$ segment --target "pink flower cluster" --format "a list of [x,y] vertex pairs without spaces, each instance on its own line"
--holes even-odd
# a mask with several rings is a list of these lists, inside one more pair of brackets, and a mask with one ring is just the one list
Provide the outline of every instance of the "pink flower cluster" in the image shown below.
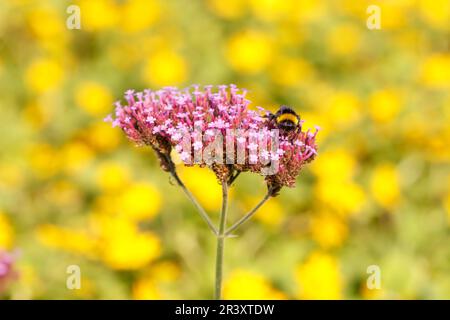
[[293,187],[295,186],[296,177],[297,177],[304,164],[311,162],[317,154],[317,146],[315,142],[315,138],[320,128],[316,127],[315,131],[312,133],[309,129],[305,132],[300,131],[294,134],[280,135],[280,146],[282,156],[280,157],[279,170],[277,174],[272,175],[265,177],[268,185],[278,191],[282,186]]
[[[260,173],[271,162],[277,162],[277,170],[271,174],[265,174],[269,186],[278,189],[284,186],[294,186],[296,177],[304,163],[311,161],[316,154],[315,133],[298,131],[294,133],[278,132],[277,125],[265,117],[270,113],[260,107],[258,112],[248,109],[250,101],[246,99],[246,90],[240,90],[234,85],[221,85],[215,90],[210,85],[201,90],[198,85],[182,90],[171,87],[167,87],[157,91],[145,90],[139,93],[129,89],[125,94],[126,105],[116,102],[115,118],[108,116],[105,120],[122,129],[129,139],[140,145],[149,145],[156,151],[160,159],[162,168],[167,171],[171,170],[171,161],[170,154],[173,148],[179,153],[182,160],[186,165],[196,164],[212,168],[220,180],[224,181],[237,172],[250,171]],[[212,163],[200,156],[217,141],[218,136],[224,137],[222,150],[214,149],[212,153],[217,161]]]
[[0,293],[1,293],[5,290],[7,285],[10,281],[16,277],[16,273],[13,268],[14,260],[15,260],[14,255],[5,251],[0,251]]

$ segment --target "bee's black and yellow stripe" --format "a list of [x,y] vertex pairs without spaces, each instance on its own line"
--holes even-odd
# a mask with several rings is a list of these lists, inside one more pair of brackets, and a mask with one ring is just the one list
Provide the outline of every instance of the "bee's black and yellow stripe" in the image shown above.
[[298,128],[300,124],[300,118],[294,110],[289,107],[285,106],[281,106],[280,108],[274,116],[274,119],[278,127],[286,131],[296,130],[296,128]]
[[292,123],[296,126],[298,125],[299,121],[299,119],[297,115],[289,112],[284,112],[286,113],[282,113],[276,117],[276,122],[279,124],[287,121]]

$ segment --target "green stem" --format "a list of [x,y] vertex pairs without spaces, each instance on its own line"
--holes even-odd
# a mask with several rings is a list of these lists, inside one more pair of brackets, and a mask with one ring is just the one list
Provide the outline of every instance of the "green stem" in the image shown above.
[[217,237],[216,265],[215,286],[215,299],[219,301],[222,297],[222,282],[223,266],[224,244],[225,237],[226,219],[227,213],[228,191],[228,186],[226,181],[222,181],[222,195],[223,199],[222,204],[222,208],[220,218],[219,229]]
[[256,212],[272,195],[272,194],[271,190],[269,190],[263,199],[251,210],[239,220],[226,230],[224,235],[226,236],[230,236],[233,231],[234,231],[240,226],[252,217]]
[[186,187],[185,185],[178,175],[176,169],[175,165],[171,159],[167,156],[163,155],[166,159],[169,165],[169,169],[171,174],[176,181],[177,183],[182,189],[189,199],[195,206],[197,208],[198,212],[203,219],[207,224],[210,229],[213,233],[213,234],[217,236],[218,232],[216,228],[206,212],[193,195]]

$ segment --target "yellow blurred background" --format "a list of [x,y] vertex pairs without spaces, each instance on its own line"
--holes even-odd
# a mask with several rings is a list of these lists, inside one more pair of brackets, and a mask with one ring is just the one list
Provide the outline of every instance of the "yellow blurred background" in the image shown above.
[[[202,299],[212,298],[215,240],[182,193],[159,168],[151,151],[134,147],[119,130],[102,121],[125,90],[201,84],[233,83],[248,89],[252,105],[276,110],[280,104],[290,105],[306,120],[305,127],[320,126],[318,158],[301,173],[295,189],[283,189],[280,196],[269,201],[226,247],[224,297],[228,299],[431,299],[450,298],[450,57],[449,49],[450,5],[448,0],[337,1],[291,0],[72,0],[4,0],[0,1],[0,248],[20,253],[16,267],[21,275],[0,298],[29,299]],[[183,179],[216,221],[221,199],[220,187],[208,171],[195,168],[180,168]],[[243,174],[233,191],[230,219],[236,219],[263,197],[265,188],[262,177]],[[82,275],[81,290],[66,289],[66,267],[78,264]],[[366,8],[373,3],[381,8],[381,30],[368,30]],[[369,290],[366,285],[367,266],[378,265],[381,271],[381,289]],[[81,13],[81,30],[69,30],[66,25],[68,5],[78,5]]]

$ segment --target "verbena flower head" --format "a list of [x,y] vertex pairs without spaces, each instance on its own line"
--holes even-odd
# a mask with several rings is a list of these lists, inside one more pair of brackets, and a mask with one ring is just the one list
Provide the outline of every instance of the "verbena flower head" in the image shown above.
[[166,171],[171,171],[171,161],[170,154],[173,148],[177,151],[185,165],[197,164],[210,167],[221,181],[226,181],[236,171],[244,172],[249,171],[265,175],[268,186],[276,192],[283,186],[295,186],[295,179],[303,165],[313,159],[317,153],[315,139],[317,132],[302,132],[301,128],[295,132],[286,133],[277,129],[267,116],[269,112],[260,107],[258,111],[247,109],[250,101],[246,99],[246,90],[240,90],[234,85],[220,85],[215,91],[212,86],[206,86],[201,91],[198,85],[182,90],[172,87],[167,87],[157,91],[145,90],[139,93],[129,89],[125,94],[126,103],[116,102],[115,118],[108,116],[105,120],[110,121],[123,130],[129,139],[140,145],[150,145],[160,158],[161,166]]
[[0,250],[0,293],[6,289],[7,284],[17,276],[17,275],[13,268],[15,257],[14,259],[14,255],[5,251]]

